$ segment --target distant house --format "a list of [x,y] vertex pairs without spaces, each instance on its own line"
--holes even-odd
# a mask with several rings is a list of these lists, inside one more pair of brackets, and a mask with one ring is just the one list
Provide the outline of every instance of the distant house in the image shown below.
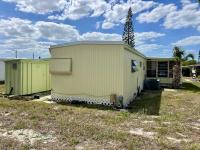
[[125,106],[129,104],[143,88],[145,78],[146,79],[160,79],[161,84],[165,84],[169,85],[172,83],[173,73],[172,69],[174,64],[174,58],[149,58],[122,42],[108,41],[81,41],[83,42],[78,42],[56,45],[50,47],[51,58],[50,65],[50,71],[52,79],[52,99],[56,101],[71,101],[75,100],[98,104],[112,105],[114,101],[120,101]]
[[200,63],[197,64],[185,66],[182,66],[182,72],[183,76],[189,77],[193,76],[197,76],[195,77],[200,76]]
[[0,60],[0,82],[4,81],[5,79],[5,64],[3,60]]

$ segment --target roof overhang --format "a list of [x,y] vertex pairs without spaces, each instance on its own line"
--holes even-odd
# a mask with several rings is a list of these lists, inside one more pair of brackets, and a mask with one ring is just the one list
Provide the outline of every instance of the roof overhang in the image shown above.
[[122,41],[76,41],[74,42],[70,42],[61,44],[53,45],[50,46],[50,49],[54,48],[58,48],[67,46],[80,45],[122,45],[125,43]]
[[177,60],[173,57],[169,58],[165,57],[167,58],[154,57],[147,57],[147,60],[156,61],[174,61]]

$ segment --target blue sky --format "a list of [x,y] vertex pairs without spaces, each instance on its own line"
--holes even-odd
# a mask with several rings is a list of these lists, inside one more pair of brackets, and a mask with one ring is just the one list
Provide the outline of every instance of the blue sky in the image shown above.
[[172,50],[174,45],[180,46],[184,49],[186,53],[193,53],[197,59],[198,52],[200,49],[200,6],[197,2],[197,0],[182,0],[178,1],[172,0],[47,0],[43,1],[39,0],[0,0],[0,58],[11,58],[15,56],[15,50],[18,50],[18,57],[25,58],[31,58],[34,51],[36,57],[49,57],[48,49],[50,45],[80,40],[121,40],[121,36],[123,31],[123,26],[127,13],[128,8],[131,7],[133,11],[136,49],[138,50],[147,56],[160,57],[172,57]]

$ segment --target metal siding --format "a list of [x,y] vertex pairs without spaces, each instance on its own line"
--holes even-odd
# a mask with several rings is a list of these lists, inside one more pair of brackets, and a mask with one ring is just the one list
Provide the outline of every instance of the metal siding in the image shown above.
[[[137,91],[137,83],[143,90],[143,83],[145,78],[146,72],[146,59],[125,49],[124,50],[124,61],[123,66],[124,64],[123,73],[123,81],[124,79],[123,85],[124,89],[123,93],[124,97],[124,105],[127,105],[130,101],[130,100],[134,98],[134,92],[136,95]],[[142,66],[141,68],[139,63],[138,65],[138,71],[132,73],[131,70],[131,60],[135,60],[139,62],[141,61],[142,62]],[[143,70],[143,65],[145,65],[145,70]]]
[[[52,81],[52,88],[55,93],[67,95],[72,95],[102,97],[107,97],[114,93],[118,95],[123,95],[123,63],[122,50],[122,46],[116,45],[76,45],[72,46],[51,49],[51,54],[52,58],[72,58],[72,75],[61,75],[53,74],[51,75]],[[64,65],[63,63],[59,65]]]

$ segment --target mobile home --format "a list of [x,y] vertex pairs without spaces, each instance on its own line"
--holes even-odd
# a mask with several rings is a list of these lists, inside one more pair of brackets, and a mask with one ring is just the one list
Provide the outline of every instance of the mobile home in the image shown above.
[[26,95],[45,91],[49,91],[51,88],[51,83],[49,71],[49,61],[47,60],[41,60],[23,59],[14,59],[10,60],[6,60],[5,63],[5,80],[6,94],[13,95]]
[[[162,60],[152,59],[148,58],[136,50],[127,45],[122,42],[116,42],[82,41],[83,42],[78,42],[56,45],[50,47],[51,60],[50,61],[50,70],[52,82],[52,99],[59,102],[62,101],[71,101],[75,100],[80,101],[84,101],[90,103],[112,105],[113,101],[121,101],[124,106],[128,105],[137,95],[143,88],[145,78],[160,78],[161,83],[171,83],[172,79],[171,68],[171,59]],[[154,67],[154,61],[156,62]],[[155,72],[153,72],[155,67]]]
[[175,64],[175,59],[173,58],[147,58],[147,75],[146,79],[158,79],[161,85],[164,86],[171,86],[173,81],[173,67]]

